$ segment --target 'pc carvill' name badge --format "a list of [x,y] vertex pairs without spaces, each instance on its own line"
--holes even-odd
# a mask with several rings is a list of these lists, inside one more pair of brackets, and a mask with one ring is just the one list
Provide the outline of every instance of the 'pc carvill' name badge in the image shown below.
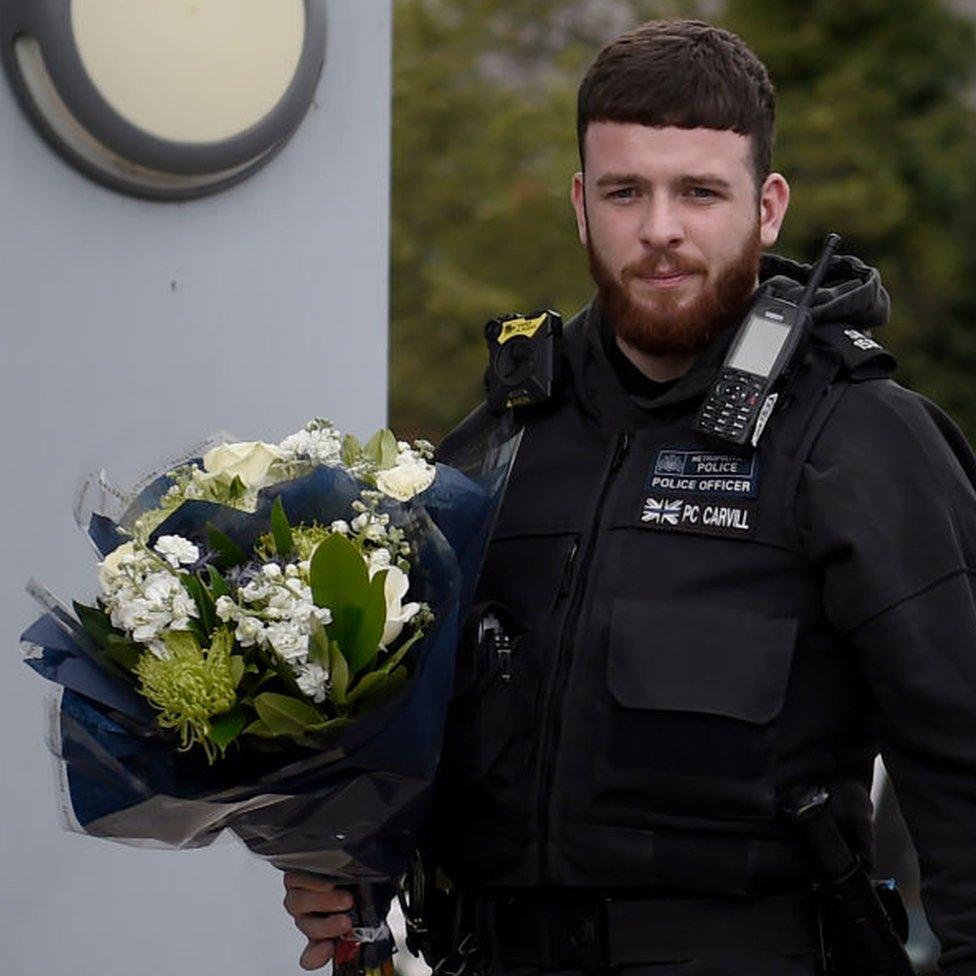
[[641,526],[662,530],[731,537],[748,537],[753,531],[755,520],[755,502],[759,487],[759,461],[755,453],[746,456],[711,452],[682,447],[663,447],[653,453],[639,519]]

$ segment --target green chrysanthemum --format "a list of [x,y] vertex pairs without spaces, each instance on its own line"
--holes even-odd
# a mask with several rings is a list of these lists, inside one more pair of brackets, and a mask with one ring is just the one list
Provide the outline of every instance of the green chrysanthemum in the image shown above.
[[191,748],[194,743],[201,743],[211,763],[219,750],[210,737],[210,719],[230,709],[236,702],[236,681],[231,658],[232,636],[227,630],[219,630],[214,634],[211,648],[205,654],[194,635],[188,632],[172,631],[162,635],[170,655],[163,659],[150,652],[144,654],[137,665],[136,672],[142,683],[139,690],[160,713],[157,720],[161,727],[179,730],[183,751]]

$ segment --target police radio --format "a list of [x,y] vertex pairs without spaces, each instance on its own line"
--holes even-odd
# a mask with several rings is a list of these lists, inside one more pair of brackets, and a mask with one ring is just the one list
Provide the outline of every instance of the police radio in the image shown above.
[[810,303],[826,272],[829,261],[840,241],[839,235],[829,233],[798,305],[774,296],[767,291],[761,291],[735,338],[717,379],[710,390],[694,422],[695,431],[741,446],[750,443],[755,447],[780,395],[774,389],[791,367],[798,351],[804,346],[812,322]]
[[556,312],[545,310],[528,316],[514,315],[492,320],[484,328],[489,350],[489,363],[485,378],[488,408],[499,415],[508,409],[543,402],[551,397],[557,383],[560,360],[559,347],[562,335],[562,319]]

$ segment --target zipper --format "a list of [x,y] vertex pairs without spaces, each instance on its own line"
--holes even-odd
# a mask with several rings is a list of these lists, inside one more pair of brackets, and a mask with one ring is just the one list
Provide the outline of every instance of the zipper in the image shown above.
[[[560,713],[560,702],[570,670],[571,652],[586,591],[587,573],[593,554],[602,519],[603,508],[611,485],[615,476],[622,466],[630,447],[630,431],[623,431],[618,434],[611,459],[602,481],[596,505],[592,515],[581,561],[577,557],[579,543],[574,543],[566,563],[560,594],[564,586],[573,593],[562,624],[555,665],[550,671],[551,677],[541,707],[542,730],[537,760],[539,791],[538,800],[539,864],[540,884],[549,884],[548,841],[553,782],[559,741]],[[578,564],[574,586],[572,582],[574,564]]]
[[570,594],[573,575],[573,569],[575,560],[579,547],[578,537],[573,543],[564,563],[563,571],[561,576],[557,599],[562,599]]

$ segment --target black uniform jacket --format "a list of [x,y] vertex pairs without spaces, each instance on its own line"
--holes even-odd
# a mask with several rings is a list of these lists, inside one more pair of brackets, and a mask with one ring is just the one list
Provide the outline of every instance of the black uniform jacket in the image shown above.
[[[851,846],[869,853],[872,757],[881,750],[920,854],[925,902],[949,976],[976,974],[976,499],[976,462],[958,430],[932,404],[888,379],[892,360],[864,331],[884,324],[889,302],[876,272],[846,255],[835,258],[815,301],[815,332],[806,357],[755,450],[739,453],[693,434],[691,423],[733,336],[722,335],[676,384],[648,402],[626,394],[599,341],[599,307],[592,305],[565,328],[565,379],[553,402],[531,412],[480,584],[478,601],[495,604],[519,638],[509,661],[471,638],[463,645],[441,776],[433,841],[439,861],[453,879],[467,885],[598,886],[746,894],[806,890],[811,866],[779,808],[799,788],[826,785]],[[808,273],[807,267],[767,256],[762,274],[795,300]],[[444,443],[444,458],[493,419],[479,409]]]

